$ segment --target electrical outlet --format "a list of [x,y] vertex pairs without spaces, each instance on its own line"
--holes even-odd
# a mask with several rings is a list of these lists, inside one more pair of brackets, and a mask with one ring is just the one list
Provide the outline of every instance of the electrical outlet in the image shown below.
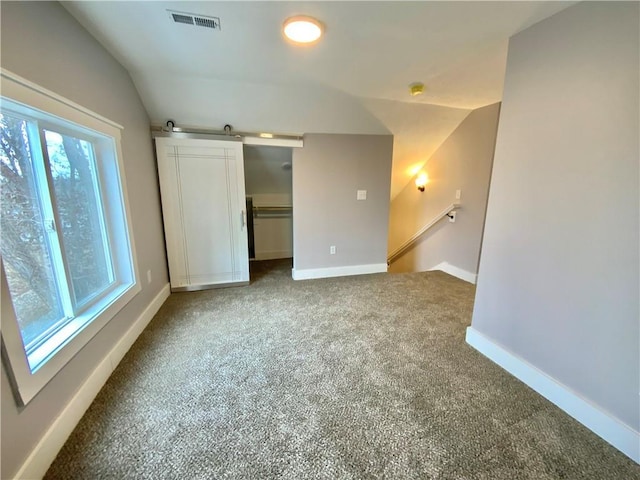
[[456,219],[456,211],[454,210],[448,214],[450,224],[451,223],[455,223]]
[[147,281],[149,285],[152,281],[152,274],[151,270],[147,270]]
[[336,254],[336,246],[330,246],[330,254],[332,255]]

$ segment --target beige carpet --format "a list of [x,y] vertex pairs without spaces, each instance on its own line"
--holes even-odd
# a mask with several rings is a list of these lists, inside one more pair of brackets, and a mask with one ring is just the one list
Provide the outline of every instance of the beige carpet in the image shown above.
[[464,343],[465,327],[470,323],[474,286],[439,272],[373,275],[293,282],[290,278],[290,262],[277,261],[254,264],[251,286],[172,295],[114,373],[55,460],[46,479],[484,479],[489,480],[544,479],[640,479],[640,467]]

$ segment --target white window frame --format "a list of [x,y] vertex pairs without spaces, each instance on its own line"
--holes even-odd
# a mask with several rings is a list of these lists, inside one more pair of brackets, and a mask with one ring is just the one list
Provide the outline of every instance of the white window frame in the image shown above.
[[84,310],[33,353],[31,357],[37,354],[39,358],[31,358],[31,365],[38,365],[33,372],[23,344],[19,327],[12,304],[4,269],[1,264],[1,321],[2,355],[18,400],[25,405],[141,290],[133,234],[120,141],[123,127],[69,100],[39,86],[6,70],[0,69],[0,89],[2,96],[8,100],[65,120],[113,139],[113,149],[104,149],[116,153],[98,164],[98,173],[102,189],[106,220],[118,285],[102,300]]

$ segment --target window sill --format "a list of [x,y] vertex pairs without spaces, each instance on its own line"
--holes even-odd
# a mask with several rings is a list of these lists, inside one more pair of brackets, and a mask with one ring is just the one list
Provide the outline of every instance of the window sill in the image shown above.
[[103,299],[81,314],[77,316],[31,353],[28,356],[29,369],[34,373],[47,362],[58,352],[71,342],[88,326],[95,321],[99,321],[99,317],[134,285],[121,285],[115,289]]
[[[24,353],[22,344],[16,345],[6,341],[11,335],[5,335],[5,330],[11,327],[11,322],[3,322],[3,346],[9,354],[5,358],[10,364],[11,380],[17,392],[21,404],[25,405],[38,394],[41,389],[123,308],[141,291],[140,282],[119,286],[102,302],[84,312],[73,320],[27,357]],[[6,303],[3,297],[3,317]],[[72,336],[61,341],[67,334]],[[15,362],[16,357],[22,360]],[[31,365],[35,366],[32,372]]]

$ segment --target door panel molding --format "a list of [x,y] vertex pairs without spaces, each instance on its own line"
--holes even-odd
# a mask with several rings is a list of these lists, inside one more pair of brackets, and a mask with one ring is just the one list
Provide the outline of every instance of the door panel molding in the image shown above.
[[156,147],[167,252],[172,289],[186,289],[206,288],[249,281],[249,263],[247,229],[241,217],[245,208],[244,168],[242,144],[234,141],[194,139],[180,139],[161,137],[156,139]]

